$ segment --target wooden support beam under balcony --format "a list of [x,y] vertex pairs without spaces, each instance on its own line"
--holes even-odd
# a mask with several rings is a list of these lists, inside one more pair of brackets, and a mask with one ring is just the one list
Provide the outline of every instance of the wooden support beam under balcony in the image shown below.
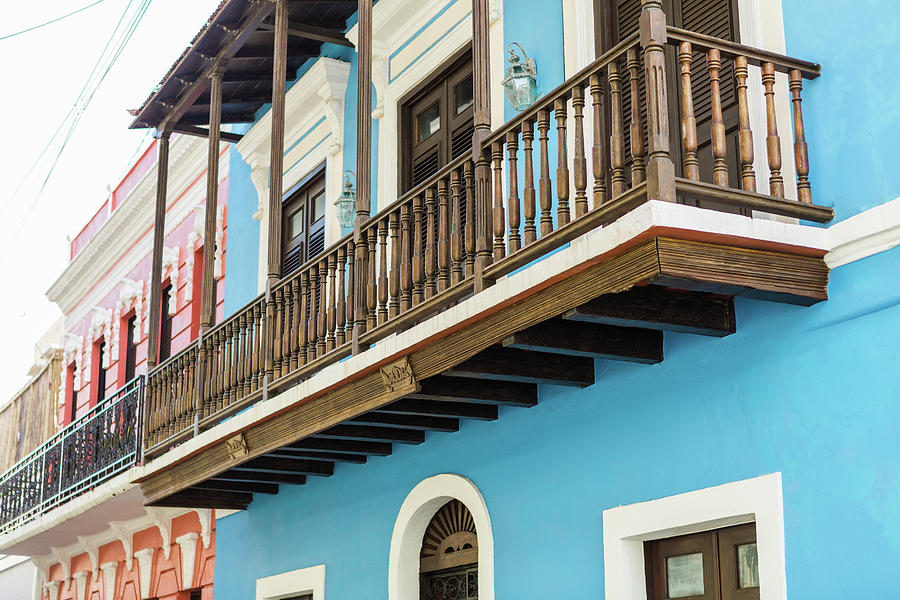
[[278,493],[279,487],[277,484],[245,481],[234,481],[215,478],[195,485],[193,489],[258,493],[270,495],[274,495]]
[[334,468],[334,464],[326,461],[299,459],[294,459],[282,457],[263,456],[258,458],[251,460],[241,465],[242,469],[267,472],[281,472],[294,473],[306,475],[329,476],[333,474]]
[[[304,24],[289,20],[287,24],[287,32],[289,36],[303,39],[330,43],[353,48],[353,44],[346,38],[343,30],[337,29],[331,29]],[[266,22],[258,26],[261,31],[274,31],[274,23]]]
[[381,408],[378,412],[411,415],[430,415],[481,420],[496,420],[499,415],[499,409],[497,405],[468,402],[432,400],[424,400],[411,397],[403,399]]
[[651,364],[660,363],[663,359],[663,334],[658,330],[570,321],[562,319],[551,319],[542,323],[507,337],[502,343],[505,348],[547,352],[573,356],[595,357],[604,359]]
[[389,456],[392,452],[392,447],[391,443],[367,441],[361,441],[341,439],[334,439],[315,437],[311,437],[290,444],[288,447],[304,450],[321,450],[339,453],[360,454],[375,456]]
[[253,498],[252,493],[202,489],[192,487],[172,495],[153,504],[160,507],[197,508],[227,509],[236,510],[246,510]]
[[561,385],[575,387],[586,387],[594,384],[594,363],[592,358],[581,356],[569,356],[545,352],[537,352],[513,348],[491,347],[464,362],[445,371],[445,375],[491,380]]
[[231,469],[217,476],[216,479],[222,480],[237,481],[264,482],[293,485],[302,485],[306,483],[306,476],[289,473],[271,472],[252,471],[240,469]]
[[284,447],[266,455],[267,456],[283,457],[292,458],[302,458],[335,462],[345,462],[357,464],[366,464],[368,456],[363,454],[340,453],[300,450],[288,447]]
[[615,294],[602,295],[587,303],[563,313],[563,318],[574,322],[660,330],[720,337],[736,332],[735,312],[733,298],[705,293],[670,290],[654,285],[650,285]]
[[373,441],[392,442],[417,445],[424,442],[425,436],[424,431],[418,430],[379,426],[345,425],[338,425],[316,434],[318,438],[364,441]]
[[354,423],[373,425],[386,425],[399,428],[453,432],[459,430],[459,419],[434,416],[426,416],[404,415],[377,412],[373,411],[349,420]]
[[412,394],[407,398],[419,400],[429,400],[450,403],[457,405],[465,403],[478,403],[527,407],[536,405],[538,400],[536,384],[532,383],[505,381],[497,381],[473,378],[436,376],[422,381],[421,391]]

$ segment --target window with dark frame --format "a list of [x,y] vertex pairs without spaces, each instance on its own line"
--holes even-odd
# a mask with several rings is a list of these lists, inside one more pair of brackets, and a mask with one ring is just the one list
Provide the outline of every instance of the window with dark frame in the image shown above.
[[474,129],[474,117],[473,72],[471,50],[466,50],[462,55],[455,58],[438,70],[437,74],[415,90],[400,103],[400,194],[405,192],[429,178],[454,159],[470,151]]
[[137,344],[134,342],[135,332],[137,325],[137,315],[132,315],[127,322],[127,327],[125,361],[125,382],[129,381],[134,378],[135,374],[136,364]]
[[69,407],[68,423],[75,420],[77,412],[77,401],[78,391],[75,386],[75,377],[77,366],[77,364],[73,361],[69,366],[67,370],[67,376],[68,380],[67,385],[71,391],[71,401]]
[[647,577],[648,600],[760,600],[758,561],[755,523],[710,531],[646,542],[644,546]]
[[320,254],[325,248],[325,219],[326,207],[325,184],[325,171],[322,167],[289,195],[283,206],[282,217],[282,276],[286,276],[296,270],[308,260]]
[[168,306],[169,306],[171,294],[174,292],[170,283],[162,291],[160,327],[158,360],[161,362],[167,359],[171,356],[172,348],[172,336],[173,316],[169,314]]
[[97,355],[98,373],[96,387],[96,393],[95,404],[99,404],[106,396],[106,381],[107,369],[103,366],[105,359],[106,344],[105,340],[101,340],[98,344],[98,351]]
[[420,555],[420,600],[443,600],[451,598],[458,600],[478,600],[478,540],[473,517],[467,507],[459,500],[453,499],[440,508],[431,520],[424,535]]

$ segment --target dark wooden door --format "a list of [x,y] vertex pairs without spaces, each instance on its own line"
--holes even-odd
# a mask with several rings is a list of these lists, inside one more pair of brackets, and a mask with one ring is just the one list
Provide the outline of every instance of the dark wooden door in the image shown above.
[[[668,23],[673,26],[730,41],[740,42],[737,0],[663,0]],[[691,84],[698,137],[698,154],[701,181],[713,182],[713,160],[711,138],[712,103],[708,65],[705,52],[693,52]],[[602,53],[638,30],[641,10],[641,0],[595,0],[596,30],[598,34],[598,51]],[[723,60],[720,75],[720,92],[726,136],[728,179],[730,187],[740,188],[739,147],[739,115],[733,65],[730,60]],[[680,99],[682,91],[681,81],[678,76],[677,59],[673,46],[666,50],[668,88],[672,154],[678,176],[683,176]],[[702,202],[686,197],[680,197],[681,202],[729,212],[738,210],[707,200]],[[630,127],[630,89],[626,84],[623,88],[623,104],[625,131]],[[646,99],[644,82],[640,81],[641,116],[646,139]]]

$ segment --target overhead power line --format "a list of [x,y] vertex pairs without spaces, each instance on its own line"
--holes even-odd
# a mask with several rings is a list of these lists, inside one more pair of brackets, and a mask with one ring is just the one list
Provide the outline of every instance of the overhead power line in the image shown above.
[[84,11],[97,5],[105,0],[97,0],[90,4],[46,22],[9,34],[0,37],[0,41],[20,35],[49,25],[60,21]]

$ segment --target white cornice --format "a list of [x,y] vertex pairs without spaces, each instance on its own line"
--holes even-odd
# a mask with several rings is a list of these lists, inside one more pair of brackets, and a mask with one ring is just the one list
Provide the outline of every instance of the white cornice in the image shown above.
[[[423,2],[419,0],[393,0],[389,2],[379,2],[374,5],[372,10],[373,54],[377,54],[376,47],[381,46],[384,51],[390,53],[396,50],[398,46],[410,38],[424,25],[443,9],[444,5],[436,2]],[[347,39],[356,47],[358,40],[358,24],[355,24],[346,34]]]
[[825,256],[826,262],[830,268],[835,268],[873,255],[900,245],[900,197],[857,214],[833,225],[828,228],[828,234],[830,250]]

